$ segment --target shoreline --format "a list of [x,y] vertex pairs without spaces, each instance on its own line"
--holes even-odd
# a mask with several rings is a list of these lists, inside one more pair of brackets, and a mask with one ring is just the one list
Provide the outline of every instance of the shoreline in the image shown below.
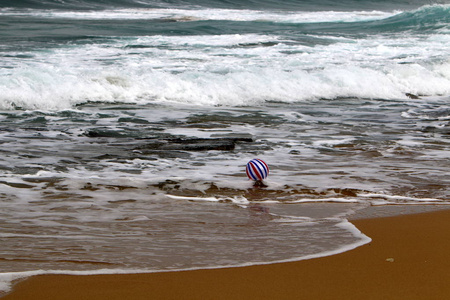
[[450,286],[447,272],[450,268],[450,229],[448,225],[450,218],[450,209],[430,212],[368,219],[356,219],[351,221],[358,229],[371,238],[371,242],[355,249],[336,255],[300,261],[243,267],[152,273],[116,275],[41,275],[28,278],[15,284],[12,291],[0,298],[4,300],[79,299],[113,300],[118,299],[319,299],[444,299],[450,297]]

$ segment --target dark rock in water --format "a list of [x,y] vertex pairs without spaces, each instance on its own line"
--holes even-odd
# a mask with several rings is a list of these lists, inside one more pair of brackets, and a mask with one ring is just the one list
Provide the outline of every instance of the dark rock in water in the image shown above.
[[203,151],[216,150],[229,151],[234,150],[235,146],[235,141],[231,139],[211,139],[197,138],[193,138],[185,139],[180,138],[168,140],[168,144],[163,146],[161,150],[173,150],[196,151]]
[[444,135],[450,135],[450,122],[449,125],[443,127],[427,126],[422,128],[421,130],[422,132],[431,133],[438,133]]
[[133,150],[139,150],[141,153],[142,151],[143,150],[162,150],[162,147],[167,144],[167,141],[159,139],[154,139],[156,140],[151,140],[151,142],[147,143],[136,148]]
[[22,188],[29,189],[34,187],[36,186],[20,183],[16,183],[4,181],[0,181],[0,184],[4,184],[9,186],[11,187],[18,188]]
[[116,131],[108,130],[87,130],[84,134],[85,136],[90,137],[98,137],[117,138],[124,137],[124,135]]
[[95,159],[99,160],[114,159],[118,158],[120,156],[108,154],[101,154],[103,155],[92,157]]
[[418,96],[410,93],[405,93],[405,95],[411,99],[422,99]]
[[211,138],[218,139],[227,139],[232,140],[237,143],[240,142],[244,142],[249,143],[254,142],[254,141],[253,137],[249,134],[241,133],[230,133],[226,134],[213,134],[212,133]]
[[[182,154],[191,151],[209,151],[213,150],[220,151],[230,151],[234,150],[237,143],[250,143],[254,141],[251,135],[247,134],[226,134],[222,136],[218,136],[209,138],[201,138],[178,136],[164,134],[142,137],[136,137],[132,135],[135,133],[125,133],[101,128],[103,129],[93,129],[85,131],[84,135],[93,138],[127,138],[128,144],[118,143],[110,143],[107,145],[120,150],[125,148],[129,151],[130,142],[136,145],[132,150],[137,154],[165,156],[172,157],[183,157],[187,154]],[[95,157],[98,159],[117,159],[117,153],[109,153]]]
[[336,188],[332,189],[335,193],[340,194],[344,196],[355,197],[358,195],[359,190],[355,189],[347,188],[340,189],[342,188]]
[[144,124],[149,124],[150,122],[144,119],[135,118],[127,117],[129,118],[121,117],[123,118],[119,118],[118,121],[120,123],[127,123]]
[[229,151],[234,150],[237,142],[252,142],[254,139],[246,138],[241,138],[235,137],[237,138],[176,138],[156,140],[151,143],[146,144],[141,146],[136,149],[141,150],[149,150],[190,151],[208,151],[212,150],[223,151]]
[[268,187],[262,180],[258,180],[254,182],[253,186],[257,188],[264,188]]
[[[141,154],[146,156],[150,155],[154,155],[160,158],[169,159],[178,158],[189,159],[191,156],[191,154],[185,151],[181,151],[173,150],[175,151],[169,150],[151,150],[141,149],[143,150],[138,150]],[[147,159],[149,158],[144,158]]]

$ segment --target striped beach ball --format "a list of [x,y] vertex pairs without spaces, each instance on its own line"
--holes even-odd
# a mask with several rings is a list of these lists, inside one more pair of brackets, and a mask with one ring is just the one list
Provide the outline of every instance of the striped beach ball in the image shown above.
[[268,176],[269,172],[269,168],[268,166],[263,160],[259,159],[253,159],[247,163],[246,170],[247,176],[251,179],[256,181],[265,179]]

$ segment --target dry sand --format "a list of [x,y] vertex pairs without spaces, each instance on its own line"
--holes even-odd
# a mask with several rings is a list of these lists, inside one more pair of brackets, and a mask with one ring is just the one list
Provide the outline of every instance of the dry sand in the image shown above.
[[247,267],[132,275],[92,275],[88,276],[44,275],[30,278],[17,284],[12,292],[1,300],[54,300],[63,300],[166,299],[295,299],[450,299],[450,210],[429,213],[383,218],[357,220],[353,222],[360,230],[373,239],[371,243],[351,251],[328,257],[296,262]]

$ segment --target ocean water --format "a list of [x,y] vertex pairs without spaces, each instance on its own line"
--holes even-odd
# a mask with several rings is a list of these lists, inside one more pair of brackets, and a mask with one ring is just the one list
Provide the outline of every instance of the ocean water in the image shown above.
[[[0,290],[7,290],[12,279],[35,274],[54,273],[76,274],[150,272],[258,264],[313,258],[343,252],[371,241],[347,220],[356,212],[369,206],[450,205],[450,5],[448,1],[326,1],[290,1],[117,0],[105,1],[83,0],[3,0],[0,9]],[[253,158],[261,158],[271,167],[266,188],[255,188],[245,174],[245,164]]]

